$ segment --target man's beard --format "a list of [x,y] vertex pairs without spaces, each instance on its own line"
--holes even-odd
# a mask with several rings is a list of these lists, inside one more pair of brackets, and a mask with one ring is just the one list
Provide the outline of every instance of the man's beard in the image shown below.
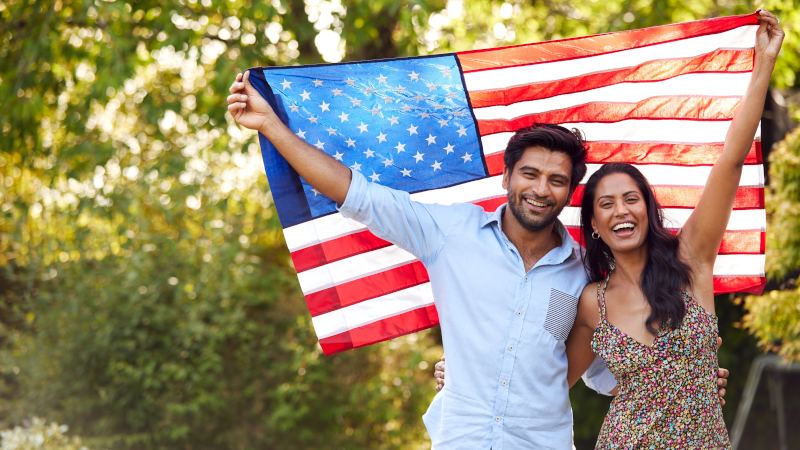
[[509,191],[508,194],[508,206],[514,216],[521,225],[526,229],[533,232],[538,232],[552,227],[556,219],[563,209],[566,204],[558,206],[556,202],[540,198],[536,196],[528,197],[532,200],[546,204],[552,207],[548,212],[541,214],[537,214],[527,210],[523,204],[525,200],[521,195],[517,195]]

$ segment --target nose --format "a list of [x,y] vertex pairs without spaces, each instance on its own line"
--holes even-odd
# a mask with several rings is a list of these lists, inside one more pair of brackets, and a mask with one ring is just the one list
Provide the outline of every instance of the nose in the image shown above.
[[629,214],[629,210],[626,205],[624,199],[617,202],[616,201],[615,209],[614,213],[616,217],[624,217],[628,215]]
[[545,198],[551,195],[550,187],[546,177],[540,177],[531,185],[531,191],[536,195],[541,198]]

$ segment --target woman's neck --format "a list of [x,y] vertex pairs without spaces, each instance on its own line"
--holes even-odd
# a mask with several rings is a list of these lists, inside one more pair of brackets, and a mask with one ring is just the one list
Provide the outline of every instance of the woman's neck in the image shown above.
[[646,244],[632,251],[622,253],[612,252],[615,264],[615,276],[618,280],[635,286],[639,286],[642,273],[647,261],[647,249]]

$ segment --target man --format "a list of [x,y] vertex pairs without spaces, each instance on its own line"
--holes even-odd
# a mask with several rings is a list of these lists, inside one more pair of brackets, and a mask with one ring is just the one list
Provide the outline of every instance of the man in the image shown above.
[[[230,89],[229,110],[239,124],[261,132],[309,185],[336,202],[342,215],[364,224],[375,235],[409,251],[425,265],[429,275],[439,317],[448,366],[448,386],[437,395],[423,419],[437,450],[464,449],[571,448],[572,419],[566,378],[567,364],[564,341],[573,325],[579,295],[587,280],[573,240],[557,218],[586,172],[586,152],[580,134],[551,124],[519,131],[506,148],[503,187],[508,190],[508,203],[488,214],[481,207],[469,204],[440,205],[412,202],[408,194],[369,182],[361,175],[301,140],[279,120],[274,111],[249,83],[249,72],[238,75]],[[602,392],[610,392],[616,384],[612,374],[597,360],[586,382]]]

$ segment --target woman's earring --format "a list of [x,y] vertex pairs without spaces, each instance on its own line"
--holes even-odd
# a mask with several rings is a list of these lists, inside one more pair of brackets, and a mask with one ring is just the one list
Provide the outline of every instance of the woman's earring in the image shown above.
[[594,231],[591,235],[592,238],[596,240],[599,239],[600,235],[596,233]]

